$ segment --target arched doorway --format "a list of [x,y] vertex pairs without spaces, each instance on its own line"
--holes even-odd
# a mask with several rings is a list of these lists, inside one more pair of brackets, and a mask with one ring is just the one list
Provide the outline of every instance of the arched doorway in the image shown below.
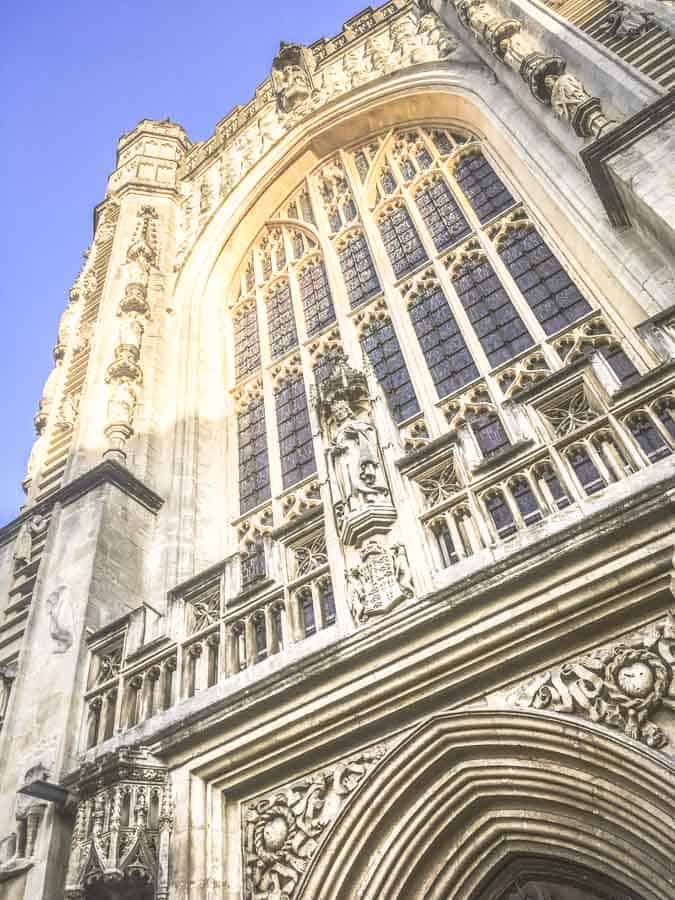
[[480,710],[447,714],[428,721],[390,753],[355,792],[319,848],[299,886],[298,897],[336,900],[385,898],[397,900],[672,900],[675,868],[672,851],[675,834],[675,781],[672,760],[597,727],[545,713]]

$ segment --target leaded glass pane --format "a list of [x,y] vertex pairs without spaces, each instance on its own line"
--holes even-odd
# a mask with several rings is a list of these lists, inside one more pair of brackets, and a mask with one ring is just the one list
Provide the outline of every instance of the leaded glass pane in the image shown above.
[[335,311],[323,261],[319,261],[305,268],[299,278],[300,288],[308,335],[311,336],[320,331],[327,325],[335,320]]
[[436,148],[441,155],[447,155],[451,154],[453,150],[453,146],[446,132],[439,130],[435,130],[430,133]]
[[313,635],[316,631],[316,625],[313,601],[312,595],[310,590],[304,590],[299,596],[299,609],[303,625],[304,635],[306,637]]
[[510,442],[497,413],[490,410],[474,415],[470,418],[470,425],[483,457],[489,458],[509,446]]
[[268,329],[272,357],[276,358],[283,355],[298,344],[297,333],[292,304],[290,285],[285,281],[277,287],[270,296],[267,303]]
[[508,537],[516,532],[517,528],[510,508],[502,492],[494,492],[486,498],[485,503],[499,537],[503,539]]
[[409,314],[439,396],[442,397],[462,387],[479,376],[477,369],[441,288],[437,287],[418,297],[409,307]]
[[492,167],[479,150],[460,161],[454,172],[454,176],[482,224],[514,204],[514,199]]
[[260,367],[260,351],[257,312],[254,304],[248,308],[236,314],[234,322],[235,352],[235,367],[237,380],[243,378]]
[[247,408],[238,414],[239,480],[240,510],[242,514],[246,512],[270,497],[270,482],[265,425],[264,399],[260,398],[250,402]]
[[316,469],[311,430],[303,378],[300,376],[285,382],[275,395],[276,412],[283,487],[287,488],[314,473]]
[[570,500],[562,485],[556,472],[550,464],[545,464],[539,470],[539,474],[547,486],[549,490],[557,508],[562,509],[570,505]]
[[385,247],[395,274],[398,279],[426,260],[427,256],[408,212],[402,205],[393,209],[379,220],[379,227]]
[[373,322],[362,337],[362,345],[368,356],[376,376],[387,397],[394,421],[399,423],[418,413],[420,408],[398,340],[392,324],[387,320]]
[[336,623],[336,611],[332,584],[330,580],[325,580],[319,584],[319,594],[324,628]]
[[591,307],[534,227],[518,230],[509,234],[501,244],[499,252],[509,271],[547,335],[554,333],[591,311]]
[[671,450],[647,413],[640,412],[631,416],[627,421],[628,426],[631,433],[650,462],[654,462],[671,454]]
[[532,346],[533,342],[531,337],[509,297],[487,259],[480,257],[466,260],[453,274],[453,285],[491,365],[496,366],[512,358],[519,353]]
[[336,347],[334,348],[328,348],[322,355],[318,361],[314,366],[313,371],[317,385],[321,387],[326,378],[330,375],[336,366],[338,361],[342,357],[343,353],[341,348]]
[[528,526],[542,520],[542,514],[540,510],[535,496],[528,481],[525,477],[517,477],[510,482],[509,486],[510,490],[525,524]]
[[638,377],[639,373],[627,354],[623,351],[619,345],[615,344],[614,345],[601,347],[600,352],[603,356],[621,383],[624,384]]
[[446,567],[459,561],[459,556],[455,548],[451,533],[448,525],[445,520],[441,520],[434,523],[433,530],[444,566]]
[[356,307],[381,291],[379,279],[374,267],[366,239],[363,234],[358,234],[339,250],[339,259],[351,307]]
[[606,482],[598,470],[585,447],[581,446],[577,446],[568,451],[567,458],[573,470],[585,492],[590,495],[606,487]]
[[437,250],[441,251],[468,234],[471,230],[444,180],[437,178],[416,193],[415,199],[426,226],[429,230]]

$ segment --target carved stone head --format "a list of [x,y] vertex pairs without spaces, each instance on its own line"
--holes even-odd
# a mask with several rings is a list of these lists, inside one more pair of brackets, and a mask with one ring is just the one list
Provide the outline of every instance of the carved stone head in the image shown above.
[[279,105],[282,111],[287,113],[293,111],[310,97],[313,89],[311,70],[313,62],[311,54],[307,49],[299,45],[282,42],[278,53],[273,62],[272,69],[272,80]]

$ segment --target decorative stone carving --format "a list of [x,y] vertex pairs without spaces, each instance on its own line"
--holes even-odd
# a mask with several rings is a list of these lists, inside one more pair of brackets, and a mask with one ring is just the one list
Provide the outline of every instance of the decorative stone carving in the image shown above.
[[68,431],[73,429],[78,417],[81,394],[68,393],[64,399],[59,412],[58,426]]
[[12,686],[17,674],[17,662],[0,665],[0,727],[1,727],[7,712]]
[[460,21],[465,27],[473,32],[481,43],[485,44],[493,55],[518,73],[529,86],[532,93],[539,102],[551,106],[556,115],[569,123],[579,137],[597,137],[615,124],[607,118],[602,109],[600,99],[591,96],[578,79],[571,74],[566,73],[566,61],[559,57],[549,57],[541,52],[532,36],[523,31],[523,24],[520,20],[508,18],[484,0],[452,0]]
[[290,113],[309,99],[313,91],[312,70],[314,62],[311,52],[306,48],[299,45],[282,42],[279,51],[272,64],[272,81],[280,109],[285,113]]
[[249,804],[243,808],[245,880],[244,900],[292,900],[299,882],[309,862],[316,852],[323,832],[336,817],[346,799],[386,753],[385,745],[378,745],[320,772],[310,775],[298,782],[273,794]]
[[192,597],[186,599],[186,611],[188,614],[188,632],[192,634],[196,633],[213,624],[219,620],[220,616],[220,589],[217,587],[209,592]]
[[70,900],[82,900],[91,889],[106,894],[111,889],[126,896],[126,892],[150,893],[154,900],[167,900],[169,887],[168,874],[170,835],[173,823],[173,808],[167,769],[142,748],[124,749],[103,757],[93,765],[83,767],[71,786],[79,793],[78,809],[71,844],[65,895]]
[[612,38],[627,39],[632,42],[645,34],[654,23],[654,15],[628,4],[622,3],[609,12],[606,20],[598,30],[598,34],[605,38]]
[[46,808],[46,804],[42,802],[17,795],[15,813],[15,831],[5,837],[0,843],[0,882],[24,872],[33,865],[37,841],[38,829]]
[[38,514],[31,517],[22,524],[15,542],[12,555],[15,575],[21,569],[30,563],[32,556],[32,548],[34,539],[47,527],[47,518]]
[[675,611],[670,611],[665,620],[632,639],[609,648],[595,650],[590,654],[545,673],[511,695],[508,700],[515,705],[585,716],[608,727],[620,730],[629,737],[658,749],[669,743],[669,737],[653,720],[654,714],[661,710],[675,711]]
[[67,652],[73,643],[73,634],[72,607],[67,595],[67,590],[66,586],[61,586],[49,595],[46,602],[49,620],[49,633],[56,646],[54,647],[53,652],[59,654]]
[[200,200],[200,214],[203,215],[207,214],[211,210],[213,203],[213,190],[208,180],[204,179],[201,183],[199,188]]
[[343,542],[357,545],[368,536],[388,530],[396,517],[386,480],[377,432],[370,420],[368,386],[364,375],[348,366],[343,357],[339,357],[336,366],[319,388],[319,414],[326,441],[329,474],[334,510]]
[[583,387],[577,391],[557,401],[554,406],[549,406],[541,410],[542,414],[548,421],[552,427],[556,438],[564,437],[598,418],[598,413],[592,406]]
[[397,544],[390,548],[382,545],[377,539],[369,539],[360,550],[361,564],[347,571],[348,595],[351,610],[357,624],[361,624],[371,617],[388,612],[398,603],[413,596],[414,587],[405,549],[403,545]]
[[433,13],[427,13],[420,18],[417,32],[423,39],[420,46],[413,50],[411,58],[413,63],[433,61],[447,59],[457,48],[456,42],[440,18]]

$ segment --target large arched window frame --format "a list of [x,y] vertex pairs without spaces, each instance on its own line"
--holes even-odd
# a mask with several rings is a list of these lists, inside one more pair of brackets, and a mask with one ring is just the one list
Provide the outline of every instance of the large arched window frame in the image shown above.
[[[393,425],[400,429],[401,439],[424,418],[423,426],[432,439],[448,431],[447,403],[458,394],[479,385],[491,398],[497,417],[485,434],[516,441],[511,422],[501,412],[512,368],[532,356],[542,357],[549,372],[562,368],[566,361],[558,348],[567,331],[601,313],[611,337],[602,352],[619,382],[638,373],[624,349],[626,341],[576,270],[534,220],[485,146],[476,136],[453,126],[412,125],[375,136],[338,152],[318,166],[287,199],[257,237],[242,265],[229,298],[235,337],[233,359],[255,360],[249,323],[246,348],[235,346],[240,311],[256,307],[260,352],[260,367],[239,377],[232,365],[231,387],[241,394],[249,380],[259,380],[264,394],[268,448],[277,448],[280,437],[276,413],[277,373],[292,356],[302,373],[307,401],[330,351],[360,344],[387,399]],[[415,304],[421,303],[420,282],[425,282],[436,306],[429,308],[463,356],[460,376],[442,373],[447,347],[425,335],[415,319]],[[307,466],[288,467],[283,475],[276,450],[269,460],[271,502],[282,502],[285,494],[315,477],[312,473],[299,484],[290,482],[288,472],[307,472]],[[285,285],[285,311],[269,312],[277,284]],[[280,320],[294,325],[298,343],[273,331]],[[314,458],[323,453],[315,434]],[[233,519],[251,509],[233,509]],[[480,444],[476,441],[483,456],[491,451]]]

